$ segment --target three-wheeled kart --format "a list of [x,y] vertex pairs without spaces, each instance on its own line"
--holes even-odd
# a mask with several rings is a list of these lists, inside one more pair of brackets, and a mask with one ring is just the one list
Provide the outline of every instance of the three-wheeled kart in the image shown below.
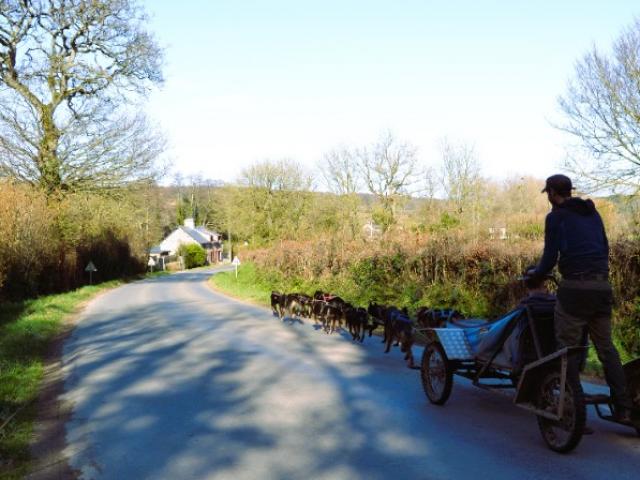
[[[535,414],[543,439],[552,450],[563,453],[573,450],[582,438],[586,420],[586,404],[594,404],[599,417],[616,422],[611,398],[607,395],[584,395],[577,368],[568,368],[571,361],[582,363],[588,347],[572,347],[556,350],[553,320],[554,301],[547,301],[525,305],[494,321],[474,319],[450,320],[441,328],[418,329],[416,334],[425,336],[426,345],[421,361],[421,377],[424,390],[431,404],[444,405],[451,393],[454,374],[471,379],[474,386],[499,392],[511,388],[515,389],[513,400],[516,405]],[[633,425],[640,436],[640,358],[624,365],[629,390],[634,402],[632,414]]]

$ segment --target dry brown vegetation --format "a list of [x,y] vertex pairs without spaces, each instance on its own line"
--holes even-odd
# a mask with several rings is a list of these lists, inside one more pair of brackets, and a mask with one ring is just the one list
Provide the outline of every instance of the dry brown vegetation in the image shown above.
[[160,229],[158,225],[144,222],[146,210],[152,202],[148,197],[145,205],[140,196],[148,196],[148,192],[139,192],[128,197],[116,199],[88,194],[73,194],[61,199],[54,199],[37,189],[27,185],[2,182],[0,186],[0,299],[15,299],[68,290],[88,283],[89,278],[84,269],[91,260],[99,270],[94,275],[94,282],[123,277],[144,271],[146,254],[150,242],[157,240]]

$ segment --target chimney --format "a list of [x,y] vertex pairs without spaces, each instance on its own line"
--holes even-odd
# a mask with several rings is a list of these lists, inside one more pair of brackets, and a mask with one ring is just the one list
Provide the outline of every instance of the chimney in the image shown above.
[[195,228],[194,219],[192,218],[185,218],[184,223],[184,227],[188,228],[193,229]]

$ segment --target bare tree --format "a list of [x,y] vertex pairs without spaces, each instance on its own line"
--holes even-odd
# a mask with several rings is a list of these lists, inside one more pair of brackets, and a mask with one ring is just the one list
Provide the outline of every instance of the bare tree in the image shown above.
[[378,200],[381,208],[380,215],[383,227],[387,228],[396,221],[398,207],[407,196],[413,193],[412,189],[417,185],[420,176],[417,153],[417,148],[410,144],[398,142],[391,133],[387,131],[379,141],[370,147],[358,150],[357,154],[364,179],[367,188]]
[[321,163],[320,168],[326,184],[330,191],[338,195],[347,195],[356,194],[361,186],[360,171],[356,154],[344,146],[331,150],[325,154]]
[[48,193],[70,190],[86,190],[112,187],[149,178],[155,160],[163,148],[162,139],[140,114],[133,113],[136,101],[144,96],[150,86],[161,82],[161,51],[144,27],[145,16],[135,0],[3,0],[0,4],[0,161],[0,175],[15,178],[41,187]]
[[361,200],[358,193],[362,187],[361,172],[357,156],[354,152],[346,147],[342,146],[327,152],[319,166],[327,186],[337,197],[333,197],[332,206],[334,210],[334,215],[338,222],[339,227],[337,231],[341,232],[343,238],[356,236],[359,230],[359,212],[361,204]]
[[277,161],[266,160],[255,164],[242,171],[238,182],[246,187],[243,192],[245,194],[241,200],[246,208],[244,209],[248,216],[246,221],[253,226],[253,239],[270,241],[276,238],[295,238],[299,236],[303,218],[310,201],[310,191],[313,181],[300,164],[289,159],[284,159]]
[[256,163],[242,171],[239,180],[241,184],[251,187],[260,188],[272,193],[276,191],[285,191],[308,190],[312,187],[312,179],[305,171],[301,165],[294,161],[289,159],[284,159],[276,161],[268,160]]
[[423,183],[422,195],[427,199],[428,203],[432,203],[435,199],[438,188],[438,173],[437,169],[432,166],[428,166],[424,169],[422,177]]
[[477,199],[478,190],[480,179],[480,163],[474,147],[464,142],[454,143],[445,138],[440,141],[440,147],[442,158],[442,183],[445,193],[448,198],[455,206],[457,210],[461,213],[468,207],[473,206]]
[[591,190],[605,189],[637,192],[640,187],[640,18],[618,36],[610,55],[601,54],[595,47],[576,64],[574,78],[569,84],[566,94],[558,99],[560,108],[566,118],[566,123],[556,126],[572,136],[578,141],[566,160],[567,168],[582,177],[584,187]]

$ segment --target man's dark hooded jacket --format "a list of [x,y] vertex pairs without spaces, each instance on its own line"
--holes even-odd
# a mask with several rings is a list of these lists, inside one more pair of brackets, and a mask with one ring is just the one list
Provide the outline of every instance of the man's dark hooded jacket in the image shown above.
[[609,246],[602,220],[591,200],[574,197],[566,199],[561,205],[554,206],[551,212],[547,215],[545,225],[545,245],[542,259],[536,270],[537,274],[544,275],[552,270],[559,258],[558,268],[563,278],[569,278],[597,274],[608,274],[608,262]]

